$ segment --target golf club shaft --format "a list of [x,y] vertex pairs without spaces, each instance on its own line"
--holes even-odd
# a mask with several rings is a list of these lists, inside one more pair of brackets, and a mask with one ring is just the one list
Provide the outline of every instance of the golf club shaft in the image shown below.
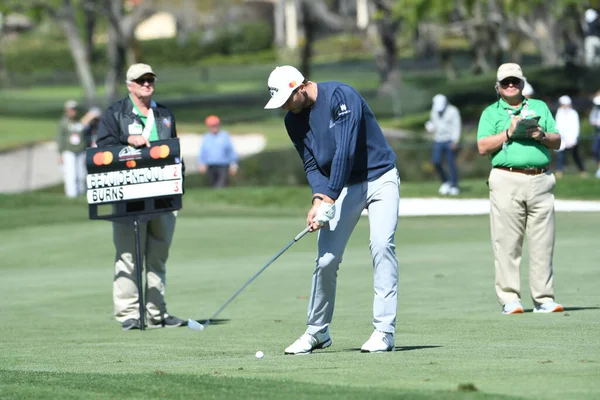
[[218,315],[222,312],[225,307],[255,279],[259,275],[280,256],[296,242],[309,232],[311,227],[308,226],[301,232],[280,251],[271,259],[259,270],[241,287],[204,323],[205,327]]

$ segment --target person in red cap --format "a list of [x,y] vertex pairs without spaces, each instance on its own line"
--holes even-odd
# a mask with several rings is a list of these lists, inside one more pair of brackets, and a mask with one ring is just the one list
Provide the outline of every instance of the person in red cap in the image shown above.
[[221,129],[219,116],[214,115],[209,115],[205,120],[205,124],[208,130],[203,139],[198,156],[197,161],[198,171],[202,174],[207,174],[212,187],[217,188],[221,188],[228,185],[228,176],[235,176],[238,170],[238,156],[233,146],[229,133]]

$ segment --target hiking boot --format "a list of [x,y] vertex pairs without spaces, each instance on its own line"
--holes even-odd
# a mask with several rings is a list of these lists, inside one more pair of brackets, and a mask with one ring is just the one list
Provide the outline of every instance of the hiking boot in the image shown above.
[[329,333],[328,326],[314,334],[305,333],[292,344],[285,349],[284,354],[291,355],[303,355],[312,353],[313,350],[318,349],[323,349],[331,346],[332,342]]
[[131,330],[134,329],[140,329],[140,323],[138,319],[126,319],[122,324],[122,330],[125,331]]
[[519,301],[514,301],[514,302],[506,304],[503,306],[502,313],[506,315],[511,314],[520,314],[524,312],[524,309],[522,305]]
[[369,339],[362,345],[361,350],[362,353],[369,353],[384,352],[395,351],[394,334],[392,333],[375,330],[371,335]]
[[550,301],[545,303],[535,306],[534,310],[534,313],[549,313],[560,312],[564,311],[564,309],[562,305],[557,303],[553,301]]
[[171,328],[185,326],[187,325],[187,321],[185,321],[177,317],[170,315],[167,318],[157,323],[150,322],[148,326],[150,327],[148,328],[164,328],[162,327]]

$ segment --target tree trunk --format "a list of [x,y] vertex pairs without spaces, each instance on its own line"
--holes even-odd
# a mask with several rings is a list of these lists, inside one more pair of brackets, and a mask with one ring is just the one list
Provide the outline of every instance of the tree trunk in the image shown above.
[[90,64],[88,61],[85,45],[81,39],[74,16],[72,5],[70,1],[65,1],[62,14],[59,18],[59,23],[63,30],[68,40],[73,59],[75,63],[76,71],[84,91],[85,100],[88,106],[95,105],[96,96],[95,91],[95,84],[92,73]]
[[125,80],[125,75],[124,73],[127,53],[124,41],[121,23],[123,16],[123,7],[122,2],[116,1],[107,1],[107,6],[110,7],[111,18],[109,18],[107,57],[109,65],[109,70],[106,76],[105,82],[106,100],[107,104],[113,103],[119,96],[119,89],[121,85]]
[[84,9],[85,19],[85,41],[88,63],[93,64],[97,59],[94,45],[94,36],[96,25],[96,0],[86,0]]
[[398,20],[394,19],[390,10],[384,1],[375,1],[375,5],[380,18],[375,22],[382,47],[382,51],[376,55],[376,66],[381,79],[381,83],[378,91],[380,94],[387,93],[393,93],[399,89],[401,82],[401,73],[398,60],[396,37],[399,24]]
[[317,28],[310,8],[310,5],[305,2],[302,2],[301,7],[303,19],[302,19],[304,34],[304,42],[301,53],[301,70],[306,79],[310,79],[311,68],[314,44],[316,29]]

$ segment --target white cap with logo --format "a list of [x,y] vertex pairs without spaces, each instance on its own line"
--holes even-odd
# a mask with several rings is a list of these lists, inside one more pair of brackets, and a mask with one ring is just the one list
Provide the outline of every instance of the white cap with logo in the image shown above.
[[521,68],[518,64],[514,63],[506,63],[499,66],[497,72],[497,83],[509,77],[514,77],[523,80],[525,79]]
[[130,66],[127,72],[126,77],[127,81],[130,82],[136,80],[144,75],[149,74],[156,76],[152,69],[150,65],[145,64],[141,63],[137,63]]
[[293,66],[286,65],[276,67],[271,73],[268,79],[268,85],[271,97],[271,98],[264,108],[267,109],[274,109],[282,107],[290,97],[293,91],[303,83],[305,79],[303,75]]

